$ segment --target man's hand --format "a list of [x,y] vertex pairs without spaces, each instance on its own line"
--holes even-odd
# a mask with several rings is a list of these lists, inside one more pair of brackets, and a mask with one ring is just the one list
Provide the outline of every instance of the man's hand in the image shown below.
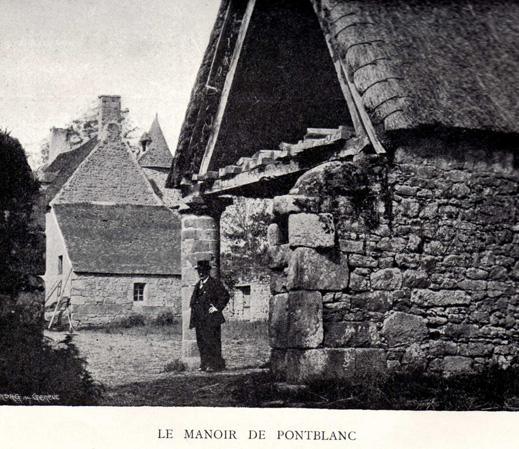
[[218,310],[215,306],[211,304],[210,306],[212,306],[209,309],[209,313],[214,313],[218,311]]

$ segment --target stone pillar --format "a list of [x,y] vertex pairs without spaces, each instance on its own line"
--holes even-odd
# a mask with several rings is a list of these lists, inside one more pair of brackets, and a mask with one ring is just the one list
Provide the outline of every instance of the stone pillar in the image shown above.
[[190,300],[195,286],[198,281],[196,266],[198,260],[209,260],[213,268],[211,273],[212,277],[219,277],[220,259],[220,216],[225,208],[225,203],[208,206],[205,202],[203,206],[191,207],[187,210],[182,212],[181,219],[181,254],[182,276],[182,360],[188,367],[193,368],[198,366],[200,362],[194,329],[189,329],[190,313]]

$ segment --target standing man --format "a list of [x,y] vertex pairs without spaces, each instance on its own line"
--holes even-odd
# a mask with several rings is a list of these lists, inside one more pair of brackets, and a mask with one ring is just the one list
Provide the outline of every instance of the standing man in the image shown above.
[[196,328],[197,345],[200,353],[201,361],[200,370],[209,372],[218,371],[225,369],[225,362],[222,357],[221,344],[221,324],[225,322],[223,314],[223,310],[229,301],[229,294],[223,285],[220,281],[210,276],[211,267],[208,260],[201,260],[197,262],[197,270],[200,280],[196,285],[190,303],[191,311],[190,328]]

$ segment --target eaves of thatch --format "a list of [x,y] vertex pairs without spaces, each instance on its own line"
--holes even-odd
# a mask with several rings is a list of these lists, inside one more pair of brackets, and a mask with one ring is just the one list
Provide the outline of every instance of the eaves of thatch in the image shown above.
[[[357,1],[335,0],[309,0],[320,24],[319,34],[326,43],[344,94],[355,129],[367,134],[374,148],[391,133],[429,127],[511,133],[519,133],[519,95],[517,87],[519,79],[519,4],[513,0],[481,1],[379,0]],[[247,33],[258,32],[257,28],[247,28],[249,19],[255,22],[252,7],[280,4],[269,0],[223,0],[194,88],[167,183],[168,187],[178,186],[184,176],[206,171],[213,143],[218,137],[218,115],[225,112],[226,90],[235,75],[233,64]],[[288,13],[282,20],[297,20]],[[257,121],[265,121],[270,118],[258,116]],[[288,5],[294,0],[282,0]],[[314,51],[313,43],[307,51]]]
[[333,49],[361,97],[364,105],[375,125],[382,124],[385,130],[402,130],[424,125],[439,125],[445,127],[513,133],[519,132],[519,92],[517,88],[519,60],[519,5],[516,1],[500,0],[491,2],[473,1],[374,0],[368,1],[312,0],[325,33],[332,43]]

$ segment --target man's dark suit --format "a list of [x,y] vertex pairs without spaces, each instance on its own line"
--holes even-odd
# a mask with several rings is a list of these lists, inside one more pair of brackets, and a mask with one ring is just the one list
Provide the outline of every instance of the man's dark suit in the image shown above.
[[[205,369],[209,368],[217,370],[225,368],[225,362],[221,354],[221,325],[225,320],[222,312],[229,301],[229,294],[223,285],[219,280],[210,277],[204,282],[198,282],[195,287],[190,304],[191,309],[190,328],[196,328],[197,343],[201,359],[201,368]],[[208,312],[212,305],[218,310],[212,313]]]

